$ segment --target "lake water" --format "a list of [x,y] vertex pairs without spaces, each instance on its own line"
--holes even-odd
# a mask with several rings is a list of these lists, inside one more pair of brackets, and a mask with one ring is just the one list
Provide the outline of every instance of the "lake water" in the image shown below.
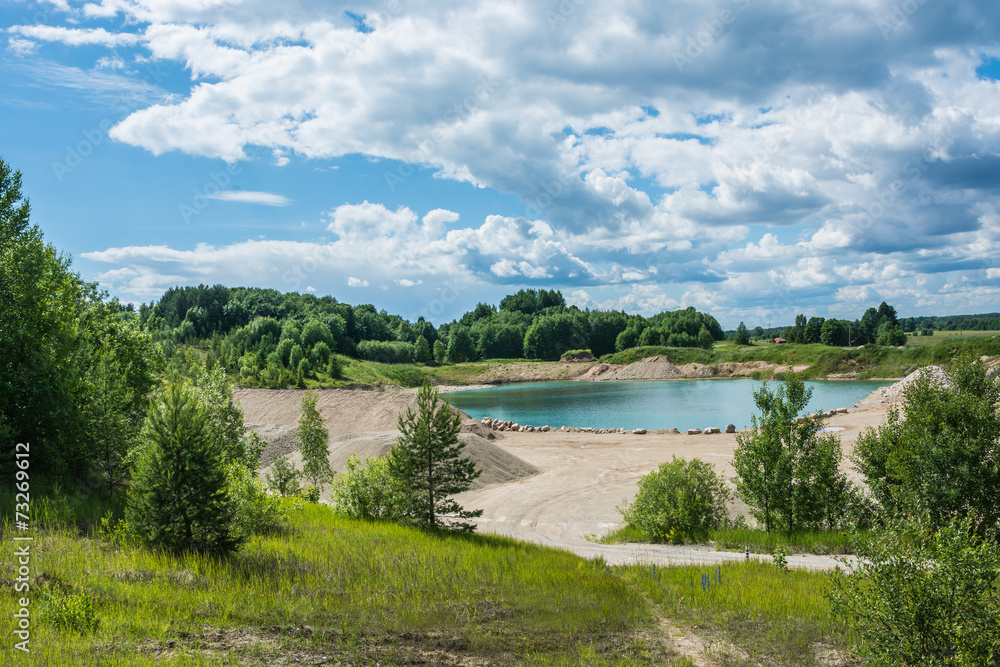
[[[510,384],[487,389],[457,392],[446,395],[453,405],[479,419],[489,417],[538,426],[612,428],[681,429],[714,427],[723,428],[730,422],[740,429],[750,426],[750,417],[756,410],[752,393],[762,382],[750,379],[728,379],[706,380],[691,379],[662,381],[576,382],[554,382]],[[806,385],[814,390],[807,412],[816,412],[851,406],[879,388],[893,383],[884,381],[808,381]],[[768,382],[776,390],[781,382]]]

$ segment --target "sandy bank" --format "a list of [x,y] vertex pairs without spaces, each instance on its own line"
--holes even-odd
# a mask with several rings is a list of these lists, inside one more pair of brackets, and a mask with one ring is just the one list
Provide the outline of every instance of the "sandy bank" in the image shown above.
[[[739,554],[716,552],[708,548],[660,545],[599,545],[587,540],[587,535],[603,535],[622,525],[617,506],[633,498],[640,478],[674,456],[706,460],[728,480],[735,476],[731,464],[737,443],[735,434],[698,435],[651,433],[641,435],[550,432],[505,433],[492,440],[464,434],[470,453],[485,471],[478,487],[458,496],[464,507],[484,510],[479,530],[567,549],[585,557],[602,556],[610,563],[707,563],[742,558]],[[320,392],[318,406],[328,421],[331,433],[331,465],[340,470],[351,451],[364,457],[385,454],[395,440],[398,413],[416,404],[413,392],[388,392],[328,390]],[[245,411],[246,421],[268,439],[271,457],[288,454],[295,446],[294,433],[302,392],[298,390],[242,390],[234,392]],[[857,410],[829,418],[826,425],[839,430],[845,457],[843,467],[853,480],[859,478],[848,462],[857,437],[866,427],[883,423],[888,405],[880,405],[868,410]],[[797,556],[788,558],[792,566],[826,568],[836,564],[829,557]],[[467,431],[486,431],[482,424],[467,417],[463,420]],[[731,502],[731,511],[745,513],[746,507],[738,501]]]

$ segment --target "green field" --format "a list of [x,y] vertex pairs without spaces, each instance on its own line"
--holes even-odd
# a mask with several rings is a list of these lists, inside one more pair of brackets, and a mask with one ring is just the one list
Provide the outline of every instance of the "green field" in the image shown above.
[[[36,521],[48,524],[31,546],[31,653],[25,655],[4,643],[5,664],[200,665],[312,664],[453,665],[690,665],[670,639],[676,631],[706,641],[715,655],[752,656],[768,664],[812,665],[831,648],[842,652],[850,639],[842,625],[831,619],[823,596],[824,574],[782,571],[770,564],[739,563],[710,568],[610,567],[565,552],[486,535],[444,535],[395,525],[342,519],[321,505],[290,504],[287,532],[255,538],[230,560],[153,552],[116,540],[89,526],[104,506],[94,500],[71,504],[35,499]],[[0,559],[3,572],[17,572],[13,548],[5,548]],[[3,586],[4,610],[12,614],[19,594]],[[710,591],[701,590],[701,576],[710,570],[721,578]],[[1,528],[4,544],[13,545],[13,525]]]
[[907,336],[907,346],[917,346],[919,347],[935,345],[940,343],[953,342],[963,339],[995,336],[1000,336],[1000,331],[934,331],[932,336]]

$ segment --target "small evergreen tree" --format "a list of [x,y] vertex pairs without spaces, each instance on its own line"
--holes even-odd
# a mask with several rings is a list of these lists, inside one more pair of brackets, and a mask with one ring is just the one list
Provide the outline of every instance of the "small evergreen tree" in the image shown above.
[[221,450],[215,446],[210,435],[209,416],[189,387],[174,381],[150,408],[144,432],[146,443],[142,448],[130,488],[126,516],[131,531],[145,544],[177,552],[190,551],[223,556],[236,550],[241,540],[234,529],[236,514],[233,501],[229,496],[226,470]]
[[734,341],[737,345],[747,345],[750,341],[750,333],[744,322],[741,321],[735,332]]
[[482,515],[482,510],[466,511],[449,496],[466,491],[481,472],[470,459],[460,457],[465,445],[458,437],[461,425],[459,412],[453,410],[448,402],[440,399],[437,390],[426,384],[418,391],[418,410],[416,414],[408,408],[406,414],[398,416],[401,435],[389,454],[389,471],[408,489],[412,502],[410,513],[414,521],[425,526],[472,532],[475,526],[466,522],[448,520],[476,518]]
[[333,474],[329,464],[329,450],[328,446],[329,436],[323,417],[319,413],[316,407],[318,397],[313,391],[306,391],[303,397],[301,405],[301,413],[296,432],[300,441],[299,449],[302,455],[303,463],[302,476],[317,488],[332,480]]

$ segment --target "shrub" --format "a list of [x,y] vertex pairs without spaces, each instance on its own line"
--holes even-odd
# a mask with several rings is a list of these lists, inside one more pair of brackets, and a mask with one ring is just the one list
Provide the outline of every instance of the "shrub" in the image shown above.
[[355,452],[347,460],[345,470],[338,474],[335,478],[331,496],[333,507],[340,513],[353,518],[376,520],[397,520],[406,516],[410,508],[410,500],[405,488],[391,475],[387,459],[383,457],[374,457],[363,462]]
[[1000,661],[1000,549],[995,532],[980,538],[972,518],[953,519],[936,530],[928,514],[924,512],[909,517],[892,519],[883,527],[876,528],[869,533],[855,533],[853,539],[859,560],[849,574],[838,570],[831,574],[828,596],[834,614],[843,618],[861,639],[855,649],[867,665],[998,665]]
[[681,543],[686,540],[705,539],[709,531],[723,525],[727,517],[726,502],[730,494],[722,477],[716,473],[712,465],[696,458],[689,461],[674,457],[671,462],[662,464],[639,481],[639,490],[632,504],[620,510],[625,520],[651,541]]
[[954,388],[936,387],[924,373],[905,390],[903,412],[890,410],[887,422],[876,429],[868,429],[858,439],[855,451],[856,462],[877,502],[888,512],[907,512],[917,508],[926,509],[934,525],[942,525],[949,517],[970,515],[975,516],[981,529],[1000,524],[1000,411],[995,407],[1000,399],[1000,384],[989,377],[981,361],[965,359],[948,372]]
[[357,348],[359,357],[364,360],[390,364],[399,363],[412,363],[414,359],[414,347],[412,343],[401,341],[379,341],[365,340],[358,343]]
[[76,632],[82,634],[96,631],[100,623],[90,596],[84,592],[68,594],[55,594],[47,591],[42,598],[41,610],[42,617],[53,624],[58,630]]
[[271,466],[270,471],[266,477],[266,482],[269,489],[281,496],[295,496],[299,494],[300,490],[299,478],[301,474],[290,463],[286,456],[279,456]]
[[263,483],[255,473],[237,464],[229,464],[226,469],[228,491],[233,503],[235,513],[233,525],[234,534],[241,541],[253,535],[275,531],[282,526],[285,516],[278,498],[268,494]]

